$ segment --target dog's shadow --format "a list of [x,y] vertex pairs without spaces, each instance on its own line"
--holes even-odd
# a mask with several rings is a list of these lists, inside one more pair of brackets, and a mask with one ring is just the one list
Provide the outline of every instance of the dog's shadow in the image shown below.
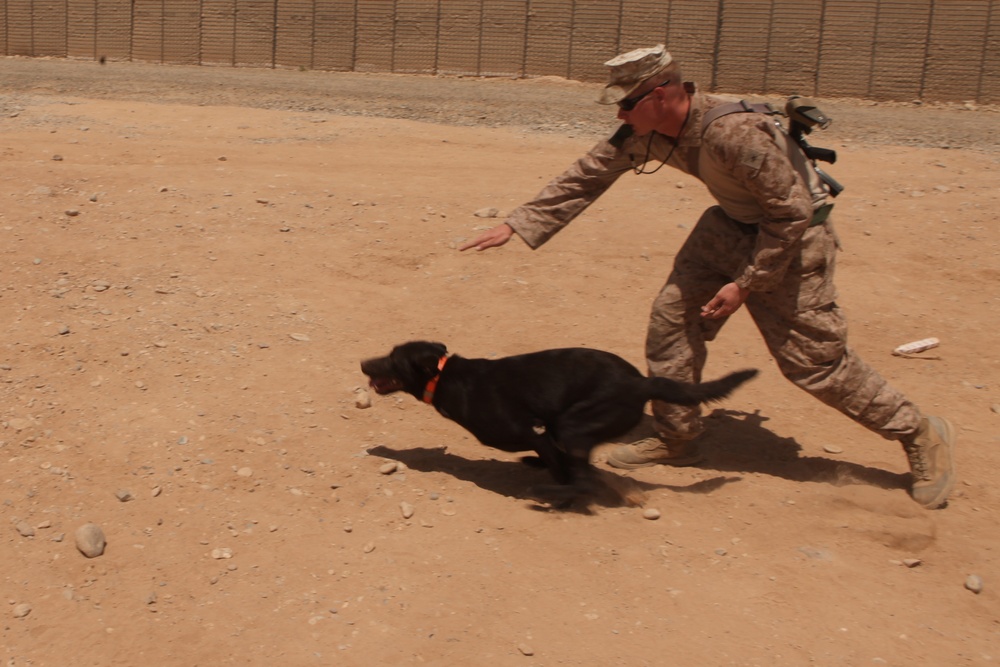
[[[864,484],[885,489],[903,489],[908,487],[909,476],[863,465],[819,456],[801,456],[802,446],[793,439],[779,436],[762,425],[769,419],[760,414],[721,409],[716,409],[707,418],[708,432],[700,444],[706,460],[699,465],[702,471],[716,471],[720,474],[685,485],[656,483],[624,476],[598,467],[598,479],[609,488],[610,493],[598,493],[586,503],[553,503],[535,490],[552,482],[547,470],[525,464],[522,460],[471,459],[449,452],[446,447],[395,449],[379,445],[368,450],[369,454],[404,463],[407,467],[420,472],[443,472],[498,494],[534,503],[533,508],[541,510],[559,509],[590,513],[591,504],[609,507],[643,504],[641,500],[649,491],[667,490],[679,493],[710,493],[728,484],[740,481],[744,473],[759,473],[799,482],[825,483],[835,486]],[[619,440],[625,442],[652,434],[652,418],[646,415],[641,424]]]
[[586,498],[571,502],[550,496],[543,490],[553,482],[547,470],[536,465],[527,465],[523,460],[471,459],[449,452],[446,447],[427,448],[395,449],[380,445],[367,450],[369,454],[401,462],[411,469],[422,472],[444,472],[458,479],[472,483],[486,490],[509,497],[532,502],[531,508],[542,511],[561,510],[590,514],[593,506],[614,507],[641,505],[647,492],[661,489],[692,493],[708,493],[740,478],[720,476],[695,482],[685,486],[662,484],[623,477],[612,472],[595,468],[596,478],[603,489]]

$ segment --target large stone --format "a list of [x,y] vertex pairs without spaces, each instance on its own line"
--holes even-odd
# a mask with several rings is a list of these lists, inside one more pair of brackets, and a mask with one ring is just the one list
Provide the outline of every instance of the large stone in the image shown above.
[[79,527],[75,533],[76,545],[79,551],[88,558],[100,557],[104,552],[106,544],[106,539],[102,529],[97,524],[89,523]]

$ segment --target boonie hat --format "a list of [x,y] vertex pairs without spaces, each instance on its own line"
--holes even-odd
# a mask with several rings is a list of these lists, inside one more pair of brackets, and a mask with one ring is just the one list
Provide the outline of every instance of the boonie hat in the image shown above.
[[673,61],[672,57],[663,44],[652,47],[641,48],[619,55],[603,63],[610,68],[609,82],[600,94],[597,101],[601,104],[614,104],[626,98],[647,79],[667,69]]

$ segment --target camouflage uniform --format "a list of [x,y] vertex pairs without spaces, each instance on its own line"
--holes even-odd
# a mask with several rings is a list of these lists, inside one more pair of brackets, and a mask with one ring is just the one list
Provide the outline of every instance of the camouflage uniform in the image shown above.
[[[541,245],[584,210],[628,170],[640,171],[647,162],[663,162],[700,179],[719,203],[705,212],[675,258],[674,268],[652,307],[646,346],[650,374],[690,381],[700,380],[707,354],[705,343],[714,339],[725,320],[704,319],[699,309],[730,281],[751,291],[745,303],[785,378],[885,438],[898,439],[914,435],[922,417],[917,407],[891,386],[847,346],[846,323],[837,305],[833,276],[837,240],[830,221],[811,225],[814,211],[826,203],[827,191],[800,150],[769,115],[741,112],[722,116],[703,129],[702,118],[709,109],[732,100],[692,91],[690,113],[677,141],[656,133],[635,137],[627,125],[598,145],[543,189],[535,199],[513,211],[506,221],[532,249]],[[654,414],[660,435],[669,440],[695,439],[703,430],[699,409],[654,402]]]

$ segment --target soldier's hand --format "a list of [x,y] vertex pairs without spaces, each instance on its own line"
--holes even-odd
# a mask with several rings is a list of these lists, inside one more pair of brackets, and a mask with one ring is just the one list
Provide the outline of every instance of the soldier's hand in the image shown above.
[[478,252],[489,248],[503,245],[510,239],[514,232],[512,228],[506,223],[501,223],[482,234],[473,240],[459,247],[460,252],[475,247]]
[[709,319],[719,319],[727,317],[737,311],[745,301],[750,291],[740,287],[735,283],[728,283],[722,287],[712,299],[702,307],[701,312],[702,317]]

